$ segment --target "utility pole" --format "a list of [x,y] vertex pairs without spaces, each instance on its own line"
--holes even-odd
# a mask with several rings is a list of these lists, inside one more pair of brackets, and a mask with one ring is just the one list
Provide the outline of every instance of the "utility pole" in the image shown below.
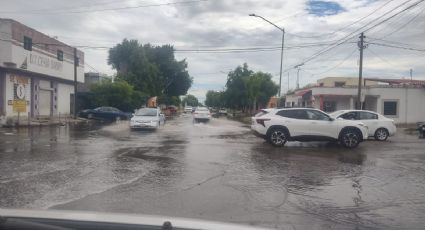
[[289,83],[290,75],[288,71],[288,75],[287,82],[288,80],[287,84],[288,90],[287,88],[287,93],[288,93],[290,88]]
[[410,69],[410,76],[412,82],[413,79],[413,69]]
[[360,49],[360,55],[359,72],[358,90],[357,100],[358,104],[357,105],[357,109],[362,110],[361,92],[362,82],[363,61],[363,49],[365,48],[364,45],[364,39],[365,37],[363,32],[362,32],[359,38],[360,38],[358,45]]
[[297,78],[296,89],[299,89],[299,75],[300,69],[298,66],[297,71]]
[[282,79],[283,63],[283,59],[284,45],[284,41],[285,31],[282,27],[282,35],[281,52],[280,66],[280,70],[279,87],[278,96],[280,99],[281,95],[281,89],[282,85],[281,83]]
[[73,51],[74,57],[74,89],[73,106],[73,111],[74,119],[78,118],[77,117],[77,111],[76,113],[77,105],[76,107],[77,101],[77,68],[79,60],[77,56],[77,48],[74,48],[74,53]]
[[297,68],[297,76],[296,85],[296,89],[299,89],[299,76],[300,68],[303,64],[304,66],[304,63],[297,65],[293,68]]

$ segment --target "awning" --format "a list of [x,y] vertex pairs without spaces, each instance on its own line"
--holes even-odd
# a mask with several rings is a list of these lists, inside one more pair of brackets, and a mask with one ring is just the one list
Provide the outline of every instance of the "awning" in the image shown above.
[[303,96],[308,93],[312,91],[311,89],[305,89],[303,90],[299,90],[295,92],[295,95],[298,96]]

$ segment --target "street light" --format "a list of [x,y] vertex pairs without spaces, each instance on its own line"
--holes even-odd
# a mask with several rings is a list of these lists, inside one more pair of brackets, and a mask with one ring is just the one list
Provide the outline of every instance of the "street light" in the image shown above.
[[272,25],[281,31],[282,31],[282,38],[281,53],[280,70],[279,86],[278,97],[282,96],[281,95],[281,87],[282,75],[283,63],[283,59],[284,41],[285,30],[282,26],[282,28],[276,25],[270,21],[261,16],[254,14],[249,14],[249,16],[256,17],[260,18],[265,21]]

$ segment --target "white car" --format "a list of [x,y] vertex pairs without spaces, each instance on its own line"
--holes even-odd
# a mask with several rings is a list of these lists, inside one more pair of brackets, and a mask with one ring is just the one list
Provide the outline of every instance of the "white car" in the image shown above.
[[207,121],[210,120],[211,116],[211,114],[207,107],[197,107],[194,112],[193,115],[193,119],[196,121],[203,120]]
[[219,111],[219,114],[226,115],[227,115],[227,110],[223,108],[222,107]]
[[134,129],[139,128],[156,129],[158,128],[165,123],[165,116],[160,112],[162,111],[158,108],[144,108],[137,110],[132,118],[131,117],[130,124],[130,128]]
[[330,114],[333,118],[337,119],[354,120],[360,121],[368,126],[368,136],[373,137],[377,140],[381,141],[385,141],[389,136],[393,136],[396,132],[396,128],[394,120],[387,118],[382,115],[372,111],[362,110],[340,110]]
[[264,138],[270,143],[275,146],[282,146],[288,141],[338,141],[344,146],[348,148],[353,148],[358,146],[358,144],[368,137],[368,133],[367,126],[361,122],[339,119],[335,119],[320,110],[304,108],[293,108],[289,109],[265,109],[253,117],[251,128],[255,133]]
[[193,108],[190,106],[186,106],[184,109],[184,113],[191,113]]

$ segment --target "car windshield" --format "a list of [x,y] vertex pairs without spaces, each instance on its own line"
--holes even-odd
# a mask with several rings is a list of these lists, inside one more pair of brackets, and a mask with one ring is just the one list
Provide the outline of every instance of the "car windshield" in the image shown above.
[[[13,228],[12,223],[27,229],[69,229],[114,229],[108,221],[120,222],[122,229],[146,229],[132,224],[143,222],[155,229],[250,229],[254,228],[327,230],[388,229],[425,229],[425,128],[418,125],[425,122],[425,0],[0,0],[0,230]],[[61,225],[56,220],[67,217],[106,223],[96,227]],[[45,217],[36,227],[28,227],[36,213]],[[8,217],[6,211],[28,216]],[[111,218],[116,213],[124,214],[121,218]],[[108,214],[101,219],[99,213]]]
[[140,109],[136,111],[135,116],[157,116],[158,114],[158,113],[157,109],[153,109],[143,108],[145,109]]

